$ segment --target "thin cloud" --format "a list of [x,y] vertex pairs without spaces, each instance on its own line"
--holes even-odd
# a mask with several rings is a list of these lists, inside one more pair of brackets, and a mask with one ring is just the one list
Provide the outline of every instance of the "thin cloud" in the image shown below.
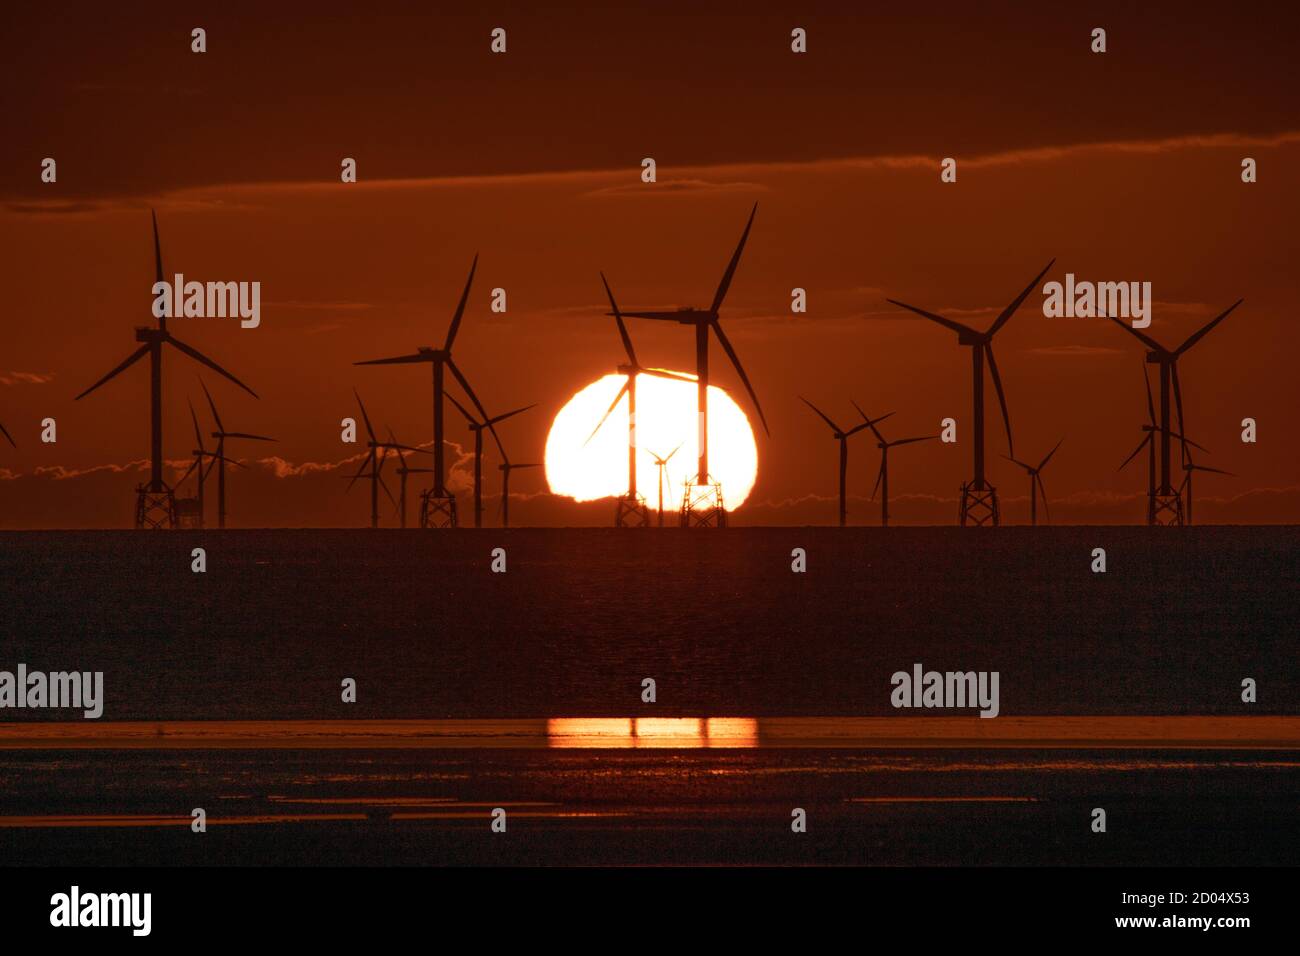
[[38,373],[18,371],[11,371],[7,372],[0,372],[0,385],[6,386],[27,385],[37,385],[48,384],[54,380],[54,375],[50,373]]

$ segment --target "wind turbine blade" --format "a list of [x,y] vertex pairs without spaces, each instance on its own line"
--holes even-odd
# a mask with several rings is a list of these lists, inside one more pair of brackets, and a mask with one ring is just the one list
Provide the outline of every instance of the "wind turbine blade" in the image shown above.
[[824,413],[803,396],[799,396],[801,400],[809,407],[838,435],[843,433],[843,430],[837,425]]
[[494,417],[489,421],[492,423],[499,423],[509,418],[535,407],[537,403],[532,403],[530,405],[516,409]]
[[1191,465],[1190,467],[1200,471],[1214,473],[1227,476],[1235,476],[1235,474],[1224,470],[1202,465]]
[[655,377],[691,383],[693,384],[697,382],[696,378],[667,371],[660,369],[642,368],[638,366],[637,373]]
[[881,443],[885,442],[884,437],[875,426],[881,422],[891,417],[894,413],[892,411],[876,419],[870,419],[855,401],[851,399],[851,403],[863,419],[870,427],[874,434]]
[[2,423],[0,425],[0,434],[3,434],[6,439],[8,440],[12,447],[17,448],[16,444],[7,430]]
[[770,432],[756,394],[744,370],[734,349],[722,329],[720,322],[716,318],[709,322],[718,338],[720,343],[736,369],[758,413],[766,434],[770,436]]
[[272,442],[277,442],[278,439],[270,437],[247,433],[231,432],[233,433],[223,433],[224,437]]
[[1148,432],[1132,453],[1126,458],[1117,471],[1123,470],[1126,465],[1131,461],[1146,447],[1147,443],[1153,440],[1154,432]]
[[1048,462],[1052,458],[1063,442],[1063,437],[1041,462],[1037,470],[1041,471],[1041,470]]
[[[621,315],[625,318],[629,317],[654,320],[679,322],[683,321],[683,315],[690,316],[691,312],[675,311],[638,311],[634,312],[622,311]],[[612,312],[607,314],[614,316]],[[693,320],[688,318],[688,322]]]
[[523,469],[528,468],[541,467],[541,463],[525,463],[521,464],[513,464],[511,468],[518,469]]
[[447,365],[477,409],[482,416],[482,420],[491,433],[503,458],[505,458],[505,450],[495,429],[485,409],[465,377],[453,361],[448,357]]
[[733,278],[753,223],[757,207],[757,202],[755,202],[748,221],[735,251],[725,271],[714,298],[710,311],[715,316],[720,308]]
[[888,443],[891,447],[901,445],[934,439],[937,436],[918,436],[920,437],[915,437],[898,440]]
[[1153,339],[1134,328],[1130,325],[1112,316],[1104,316],[1109,320],[1138,339],[1154,351],[1162,353],[1166,352],[1165,348]]
[[218,460],[226,462],[227,464],[247,470],[247,466],[240,461],[223,456],[213,456]]
[[983,346],[991,375],[1002,413],[1007,434],[1009,452],[1014,453],[1014,448],[1008,409],[1002,384],[991,344],[986,342]]
[[599,430],[621,401],[624,395],[630,391],[630,379],[623,384],[609,407],[591,433],[584,442],[586,446]]
[[477,252],[473,260],[467,281],[449,329],[444,350],[450,352],[461,322],[476,269],[478,257]]
[[1142,365],[1146,392],[1150,424],[1153,426],[1157,425],[1156,415],[1153,400],[1150,381],[1146,363]]
[[355,362],[353,364],[358,366],[371,365],[406,364],[425,362],[431,360],[427,355],[419,353],[402,356]]
[[1028,472],[1032,474],[1033,470],[1031,466],[1009,455],[1000,455],[1005,459],[1014,463],[1023,468]]
[[[151,215],[155,253],[156,281],[160,283],[164,282],[162,261],[158,226],[155,211],[151,208]],[[166,320],[165,316],[158,316],[158,326],[160,330],[166,332]]]
[[360,398],[359,394],[354,386],[354,394],[360,408],[369,439],[372,443],[377,440],[374,432],[367,412],[363,402]]
[[964,332],[979,336],[977,330],[963,324],[897,300],[887,299],[890,303],[913,312],[950,329],[960,334]]
[[663,461],[665,465],[683,446],[684,442],[678,445]]
[[206,452],[203,442],[202,434],[192,402],[187,397],[187,403],[189,407],[194,428],[199,451]]
[[[1208,449],[1186,437],[1182,434],[1176,431],[1170,430],[1170,435],[1178,439],[1182,443],[1208,454]],[[1157,428],[1152,431],[1163,431]]]
[[1040,475],[1036,474],[1035,477],[1040,493],[1044,510],[1046,516],[1050,521],[1050,509],[1047,498],[1046,490]]
[[843,433],[845,438],[849,437],[862,430],[870,427],[870,422],[862,422]]
[[197,350],[168,334],[165,340],[171,345],[190,357],[214,370],[234,383],[254,397],[260,399],[256,392],[231,373]]
[[206,385],[200,378],[200,383],[205,395],[215,422],[217,432],[224,432],[224,427],[218,413],[213,399],[206,387]]
[[91,386],[76,396],[74,400],[79,400],[92,392],[113,378],[150,352],[150,346],[145,344],[131,354],[128,358]]
[[356,481],[365,476],[366,469],[369,463],[369,456],[367,455],[363,460],[361,467],[358,470],[351,478],[346,491],[350,491],[353,486],[355,485]]
[[219,456],[211,455],[209,458],[209,463],[204,473],[204,480],[206,481],[211,474],[216,465]]
[[1031,281],[1017,298],[1003,310],[990,328],[987,334],[990,338],[1006,324],[1028,296],[1036,287],[1046,273],[1055,263],[1054,257],[1035,278]]
[[874,501],[874,500],[879,489],[885,472],[886,461],[882,452],[881,464],[878,470],[877,478],[872,492],[870,500]]
[[607,280],[602,270],[600,274],[615,318],[621,339],[630,363],[635,369],[639,366],[630,337]]
[[479,425],[479,422],[448,392],[444,391],[444,394],[447,398],[454,406],[466,419],[472,425]]
[[394,496],[381,475],[377,475],[377,479],[381,488],[389,500],[395,508],[398,507],[398,502]]
[[1245,299],[1239,299],[1233,305],[1192,335],[1180,346],[1174,352],[1175,357],[1181,356],[1212,330],[1216,326],[1230,315]]
[[196,457],[190,461],[192,462],[189,467],[176,482],[177,485],[183,484],[195,470],[195,468],[200,464],[200,458]]

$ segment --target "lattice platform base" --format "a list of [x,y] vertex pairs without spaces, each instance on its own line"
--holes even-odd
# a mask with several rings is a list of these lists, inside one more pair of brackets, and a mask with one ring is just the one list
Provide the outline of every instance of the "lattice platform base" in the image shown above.
[[650,514],[644,497],[639,495],[632,496],[626,495],[618,499],[616,509],[615,526],[621,528],[631,528],[648,527],[650,523]]
[[1181,526],[1185,524],[1182,498],[1180,494],[1157,494],[1151,496],[1149,510],[1149,523],[1153,526]]
[[458,520],[455,496],[438,497],[426,490],[421,496],[420,527],[436,529],[458,527]]
[[690,528],[709,527],[722,528],[727,526],[727,518],[720,483],[710,482],[704,484],[690,483],[685,486],[682,509],[680,515],[680,526]]
[[962,496],[959,514],[959,522],[961,526],[997,526],[1000,522],[1000,517],[997,490],[987,483],[983,489],[978,489],[971,483],[962,483]]
[[140,485],[137,489],[137,497],[135,517],[135,528],[145,530],[168,530],[177,527],[176,509],[174,495],[170,488],[159,491],[151,491]]

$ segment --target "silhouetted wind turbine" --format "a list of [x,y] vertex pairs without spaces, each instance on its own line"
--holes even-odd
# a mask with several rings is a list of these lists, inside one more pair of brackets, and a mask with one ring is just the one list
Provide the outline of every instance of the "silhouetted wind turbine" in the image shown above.
[[217,439],[216,462],[218,469],[218,528],[225,529],[226,509],[225,483],[226,477],[226,464],[228,460],[224,454],[225,439],[249,440],[275,442],[276,438],[241,432],[226,432],[214,402],[204,383],[199,380],[210,407],[217,428],[210,436]]
[[[1177,362],[1181,357],[1237,308],[1245,299],[1238,299],[1235,303],[1191,335],[1177,349],[1169,350],[1148,335],[1113,316],[1105,316],[1149,348],[1145,362],[1158,365],[1160,369],[1159,389],[1160,401],[1160,479],[1157,494],[1166,498],[1176,494],[1172,485],[1170,455],[1170,438],[1176,436],[1171,427],[1170,414],[1170,397],[1171,385],[1178,416],[1178,432],[1186,432]],[[1154,507],[1158,500],[1153,496],[1152,524],[1156,518]],[[1174,515],[1174,523],[1180,522],[1180,515]],[[1167,506],[1160,503],[1160,510]]]
[[[192,451],[194,458],[190,466],[177,482],[178,486],[184,483],[191,473],[196,473],[198,521],[198,526],[203,528],[205,521],[205,482],[207,474],[211,469],[211,463],[205,467],[205,459],[214,463],[218,455],[207,451],[193,404],[187,400],[194,428],[197,448]],[[229,462],[239,467],[243,467],[238,461]]]
[[399,443],[390,426],[388,431],[390,440],[382,445],[385,451],[392,450],[398,456],[398,464],[395,471],[399,476],[399,495],[397,507],[400,519],[400,525],[401,529],[406,529],[407,477],[410,474],[434,473],[432,468],[411,468],[406,465],[405,453],[433,454],[430,450],[417,448]]
[[625,498],[619,501],[616,517],[616,527],[641,526],[647,523],[644,504],[637,490],[637,447],[635,430],[637,410],[637,377],[642,374],[680,381],[691,382],[689,378],[663,370],[642,367],[636,357],[631,339],[604,273],[600,273],[628,361],[617,366],[617,371],[627,379],[584,444],[590,442],[626,394],[628,398],[628,486]]
[[[466,420],[474,436],[474,527],[481,528],[483,511],[482,493],[483,428],[493,429],[494,425],[534,407],[536,403],[516,409],[480,422],[453,397],[448,395],[449,399]],[[504,452],[498,437],[497,442],[504,459]]]
[[[436,499],[440,517],[445,517],[447,525],[456,526],[455,499],[446,493],[445,480],[444,425],[443,404],[445,370],[449,369],[485,420],[489,417],[469,383],[452,359],[453,344],[461,322],[476,269],[477,254],[473,261],[463,292],[451,321],[443,348],[419,347],[416,353],[402,356],[357,362],[356,365],[375,365],[429,363],[432,368],[434,445],[434,486],[425,504],[432,498]],[[420,524],[431,527],[435,526],[434,515],[429,515]],[[489,429],[496,439],[495,429],[489,424]]]
[[974,479],[962,486],[961,524],[965,525],[969,519],[974,525],[981,525],[990,520],[996,525],[999,521],[996,490],[986,482],[985,475],[984,408],[984,365],[986,359],[1000,405],[1008,439],[1008,452],[1015,455],[1006,400],[992,348],[992,339],[1009,320],[1054,263],[1054,258],[998,316],[987,331],[981,332],[961,323],[893,299],[886,300],[957,332],[959,345],[971,347],[972,361],[974,434],[973,450]]
[[[120,364],[88,388],[76,396],[75,401],[85,397],[147,355],[150,359],[150,418],[151,422],[150,477],[148,485],[138,489],[136,527],[159,527],[165,519],[169,525],[173,522],[172,492],[162,478],[162,345],[167,344],[225,377],[256,398],[256,393],[232,374],[202,353],[177,339],[168,331],[165,317],[159,315],[156,328],[145,326],[136,328],[136,340],[143,344]],[[152,214],[157,282],[164,282],[156,214]],[[159,507],[167,508],[168,516],[162,519],[150,518],[150,513]],[[162,502],[146,496],[163,496],[169,500]]]
[[[821,418],[831,429],[834,437],[839,443],[839,527],[845,527],[847,517],[847,500],[846,496],[848,451],[848,439],[853,435],[873,425],[873,423],[865,420],[860,424],[846,430],[840,427],[810,401],[800,396],[801,400]],[[876,421],[890,417],[886,415]]]
[[[699,458],[696,484],[708,486],[711,481],[708,471],[708,404],[707,391],[709,383],[709,334],[712,329],[740,377],[762,422],[765,433],[770,433],[756,394],[736,353],[720,324],[719,311],[733,278],[750,231],[757,208],[756,202],[734,253],[723,275],[710,307],[706,311],[687,307],[672,311],[624,311],[622,316],[674,322],[695,327],[697,365]],[[718,517],[719,524],[725,521],[725,513],[720,512],[721,502],[717,501],[709,513]],[[688,509],[684,509],[683,517],[684,524],[689,518]]]
[[1193,486],[1193,473],[1198,471],[1230,476],[1235,476],[1231,472],[1198,464],[1193,460],[1190,451],[1186,451],[1183,466],[1185,474],[1180,493],[1185,490],[1186,498],[1186,517],[1188,525],[1192,524]]
[[889,493],[888,474],[888,452],[891,447],[915,443],[931,439],[936,436],[920,436],[892,441],[887,441],[875,425],[891,416],[893,412],[874,420],[870,419],[862,409],[853,402],[855,408],[863,419],[865,424],[870,427],[877,440],[877,446],[881,451],[881,462],[876,482],[873,487],[872,501],[878,491],[882,492],[881,503],[881,527],[887,527],[889,515],[888,508]]
[[1044,458],[1037,466],[1028,464],[1008,455],[1003,457],[1025,469],[1030,479],[1031,493],[1031,526],[1037,526],[1037,495],[1041,491],[1043,499],[1045,513],[1050,521],[1050,511],[1044,486],[1041,477],[1041,471],[1059,448],[1064,439],[1057,442],[1057,444]]
[[[371,528],[379,528],[378,492],[381,486],[391,502],[396,506],[396,502],[382,477],[382,468],[388,452],[383,443],[377,440],[363,402],[354,387],[354,394],[357,399],[368,435],[367,447],[368,451],[366,458],[358,472],[352,476],[348,486],[349,491],[358,479],[365,478],[371,482]],[[378,451],[383,448],[382,458]]]
[[1192,446],[1204,451],[1202,447],[1178,432],[1167,431],[1158,426],[1149,378],[1144,363],[1143,372],[1149,419],[1149,423],[1140,428],[1145,434],[1141,442],[1116,470],[1122,470],[1145,446],[1148,450],[1148,524],[1155,524],[1157,487],[1156,480],[1155,433],[1166,434],[1179,439],[1185,457],[1187,446]]
[[659,456],[647,449],[647,453],[653,458],[658,470],[658,527],[663,528],[663,496],[664,470],[670,460],[682,446],[680,444],[664,458]]
[[509,516],[508,512],[509,502],[509,480],[513,470],[540,467],[540,463],[522,463],[518,464],[512,463],[503,454],[504,462],[498,466],[502,473],[502,488],[501,509],[502,527],[509,527]]

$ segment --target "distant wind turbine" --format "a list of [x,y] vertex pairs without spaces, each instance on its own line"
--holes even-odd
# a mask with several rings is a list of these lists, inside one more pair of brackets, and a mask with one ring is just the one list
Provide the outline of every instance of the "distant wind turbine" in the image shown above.
[[[874,425],[873,421],[867,420],[847,430],[840,427],[810,401],[800,396],[801,400],[831,428],[833,436],[839,443],[839,527],[845,527],[847,517],[847,483],[848,439],[853,435]],[[891,416],[892,412],[874,421],[879,422]]]
[[647,449],[647,453],[653,458],[658,470],[658,527],[663,529],[664,523],[663,499],[664,500],[663,492],[665,469],[668,463],[682,446],[680,443],[674,450],[664,457],[659,456]]
[[1050,521],[1050,511],[1045,489],[1041,476],[1041,471],[1059,448],[1063,440],[1061,439],[1036,467],[1008,455],[1003,457],[1024,469],[1029,476],[1031,492],[1031,526],[1037,526],[1037,502],[1038,494],[1041,490],[1045,514]]
[[204,383],[199,380],[210,407],[217,428],[210,436],[217,439],[217,444],[214,463],[218,471],[218,528],[224,529],[226,518],[226,496],[225,491],[227,459],[225,455],[225,443],[227,439],[275,442],[276,438],[241,432],[229,432],[225,430],[215,404]]
[[881,492],[881,527],[888,527],[889,513],[888,507],[889,495],[888,468],[888,455],[890,448],[932,439],[936,436],[920,436],[890,441],[886,440],[876,425],[894,413],[873,420],[869,419],[865,412],[854,402],[854,406],[877,439],[877,446],[881,452],[881,462],[872,496],[873,501],[877,492]]
[[467,421],[468,425],[474,436],[474,526],[481,529],[483,512],[482,497],[482,488],[483,432],[485,428],[491,430],[498,424],[513,416],[535,407],[535,403],[481,421],[477,419],[449,394],[447,397]]

